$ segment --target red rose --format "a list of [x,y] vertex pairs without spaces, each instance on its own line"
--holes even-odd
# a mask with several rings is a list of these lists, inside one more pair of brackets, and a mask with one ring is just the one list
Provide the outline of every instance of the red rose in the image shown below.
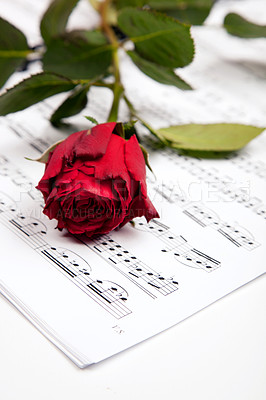
[[65,140],[56,146],[54,150],[50,152],[44,175],[37,186],[44,196],[45,204],[44,213],[51,219],[58,219],[58,229],[66,228],[72,234],[80,234],[84,233],[89,237],[94,235],[103,234],[123,225],[135,217],[145,216],[148,221],[159,216],[156,210],[147,196],[145,160],[135,135],[127,141],[113,132],[116,123],[99,124],[90,130],[73,133]]

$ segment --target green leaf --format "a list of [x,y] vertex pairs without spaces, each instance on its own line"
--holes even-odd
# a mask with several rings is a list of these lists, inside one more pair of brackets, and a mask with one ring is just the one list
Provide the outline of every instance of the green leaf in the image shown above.
[[190,35],[190,27],[181,23],[174,19],[159,13],[145,10],[139,10],[131,8],[126,8],[121,10],[118,17],[118,27],[135,43],[135,51],[143,58],[154,63],[164,66],[171,69],[185,66],[192,61],[194,53],[194,46],[193,41]]
[[51,123],[56,126],[59,126],[62,119],[65,118],[78,114],[85,107],[87,103],[87,93],[89,89],[89,86],[79,86],[81,87],[76,87],[76,89],[71,94],[59,107],[53,114],[50,119]]
[[45,13],[42,18],[40,28],[42,36],[45,42],[48,43],[56,36],[64,32],[69,17],[71,13],[77,4],[79,0],[53,0]]
[[74,31],[63,35],[62,37],[55,39],[49,44],[46,52],[43,58],[43,64],[44,70],[57,73],[72,79],[85,79],[83,80],[93,79],[105,74],[112,61],[112,46],[107,44],[107,41],[102,33],[97,31],[86,32],[82,31]]
[[82,41],[86,41],[87,42],[91,45],[96,47],[99,46],[103,46],[107,44],[108,43],[105,36],[101,31],[97,30],[93,30],[89,31],[85,30],[76,30],[78,29],[67,32],[65,32],[61,37],[72,42],[77,44],[79,46]]
[[189,24],[196,25],[201,25],[207,17],[210,11],[213,4],[213,0],[166,0],[168,1],[162,0],[116,0],[115,3],[118,9],[129,7],[142,7],[147,6],[154,10],[156,10],[175,18],[182,22]]
[[140,8],[144,6],[144,5],[148,3],[148,0],[146,3],[145,0],[114,0],[114,3],[118,9],[120,9],[128,7],[138,7]]
[[0,40],[0,87],[2,87],[7,80],[12,74],[21,64],[27,56],[31,51],[28,46],[26,38],[23,33],[14,26],[5,20],[0,17],[0,33],[1,31]]
[[58,75],[49,73],[42,73],[31,76],[29,79],[24,80],[12,88],[8,90],[0,96],[0,114],[1,116],[16,112],[24,109],[49,97],[62,92],[68,91],[74,88],[76,84],[68,79]]
[[98,125],[99,124],[97,120],[94,118],[90,116],[86,116],[84,117],[92,123]]
[[202,25],[209,14],[212,6],[212,2],[207,2],[211,4],[209,5],[204,5],[198,4],[192,5],[186,4],[183,8],[182,5],[178,8],[174,9],[161,9],[160,11],[167,14],[167,15],[175,18],[184,23],[192,25]]
[[155,64],[140,57],[137,53],[131,51],[127,51],[133,61],[140,70],[147,75],[153,79],[163,84],[176,86],[178,89],[189,90],[193,88],[189,85],[174,73],[172,69]]
[[47,163],[47,160],[48,162],[50,152],[54,150],[57,146],[58,145],[64,141],[66,139],[63,139],[51,145],[49,148],[45,150],[39,158],[35,159],[33,159],[26,157],[24,158],[30,161],[34,161],[42,163]]
[[224,159],[228,157],[229,157],[232,152],[233,151],[209,151],[195,150],[191,150],[177,149],[179,154],[185,156],[198,158],[211,159]]
[[206,125],[200,124],[193,124],[173,126],[156,130],[154,130],[158,135],[168,141],[169,146],[178,149],[209,151],[232,151],[240,149],[257,136],[266,128],[260,128],[248,125],[234,124],[228,124],[222,123],[220,124],[210,124]]
[[234,13],[230,13],[225,17],[224,22],[224,26],[228,33],[232,35],[237,36],[244,38],[253,38],[266,37],[266,26],[258,25],[250,22],[238,15]]

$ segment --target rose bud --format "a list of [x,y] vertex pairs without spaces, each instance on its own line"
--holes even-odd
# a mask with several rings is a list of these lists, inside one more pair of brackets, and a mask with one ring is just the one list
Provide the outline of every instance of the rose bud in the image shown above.
[[144,157],[135,135],[131,136],[128,141],[113,132],[116,126],[115,122],[96,125],[92,129],[74,133],[51,149],[46,164],[45,172],[37,187],[42,192],[45,202],[44,212],[49,218],[58,220],[58,229],[66,228],[71,234],[85,234],[89,237],[107,233],[117,227],[121,227],[135,217],[145,216],[146,220],[160,217],[147,195],[146,178],[146,169]]

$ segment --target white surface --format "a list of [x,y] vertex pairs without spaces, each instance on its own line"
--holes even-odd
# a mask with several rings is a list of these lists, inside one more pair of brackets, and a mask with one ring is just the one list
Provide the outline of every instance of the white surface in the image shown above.
[[[27,137],[17,137],[12,129],[15,124],[29,133],[29,122],[39,124],[38,134],[44,139],[40,125],[46,124],[46,131],[52,133],[48,122],[44,119],[40,108],[32,107],[29,118],[19,121],[20,116],[9,116],[0,122],[9,124],[2,127],[1,151],[4,155],[0,172],[0,223],[0,231],[2,250],[0,269],[0,290],[34,323],[81,367],[103,360],[179,322],[265,272],[266,247],[265,243],[266,231],[264,214],[259,213],[251,198],[255,197],[263,203],[266,193],[263,171],[265,154],[265,138],[263,134],[247,147],[250,155],[236,157],[231,160],[200,160],[181,157],[171,151],[150,151],[150,158],[157,180],[152,183],[149,177],[148,186],[153,200],[161,216],[160,220],[146,224],[144,220],[135,219],[135,229],[129,224],[124,228],[97,239],[81,242],[65,232],[55,231],[56,221],[50,221],[42,213],[42,199],[34,187],[43,173],[43,166],[37,165],[32,171],[32,163],[24,159],[22,155],[39,156],[29,145]],[[199,200],[193,190],[183,191],[183,203],[176,196],[185,181],[189,188],[200,188],[203,200]],[[242,193],[243,181],[247,183],[250,194]],[[167,196],[167,200],[156,191],[157,187]],[[33,131],[31,141],[36,141]]]
[[[76,367],[34,328],[2,297],[0,303],[1,326],[0,331],[0,398],[5,400],[14,399],[53,399],[57,398],[70,399],[75,398],[118,399],[155,398],[179,399],[261,400],[266,398],[266,324],[265,320],[266,298],[266,279],[264,275],[178,325],[155,337],[105,361],[81,371]],[[254,118],[254,123],[262,120],[265,101],[262,97],[253,108],[258,113],[242,116],[230,108],[230,117],[243,119],[248,123],[250,118]],[[228,85],[233,67],[228,63],[227,85],[221,84],[226,89],[237,92],[237,85]],[[197,72],[197,65],[188,70],[188,81],[193,83],[193,72]],[[221,36],[218,48],[220,53],[224,42]],[[193,114],[195,119],[199,118],[196,107]],[[244,40],[239,52],[241,58],[244,47]],[[194,94],[188,94],[186,98],[188,100]],[[256,50],[256,44],[250,47]],[[198,91],[199,98],[203,91]],[[205,76],[210,79],[211,74]]]
[[81,370],[70,361],[47,340],[19,313],[2,297],[0,303],[1,326],[0,335],[0,398],[4,400],[25,399],[29,400],[60,399],[69,400],[75,398],[81,400],[90,398],[97,399],[152,399],[213,400],[264,400],[266,396],[266,342],[266,322],[265,318],[266,302],[266,276],[264,275],[178,325],[120,354],[100,363]]

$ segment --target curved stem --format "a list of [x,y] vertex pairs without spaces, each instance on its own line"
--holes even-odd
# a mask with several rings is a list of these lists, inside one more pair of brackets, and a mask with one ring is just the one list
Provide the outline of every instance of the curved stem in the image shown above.
[[113,95],[114,95],[111,110],[108,117],[108,122],[116,121],[118,117],[119,104],[124,90],[123,86],[121,82],[119,64],[119,59],[118,55],[119,43],[115,34],[111,26],[109,25],[107,16],[109,7],[112,0],[105,0],[101,5],[100,9],[100,13],[102,20],[102,30],[106,35],[109,41],[113,46],[112,59],[114,74]]
[[125,94],[123,97],[130,111],[132,116],[136,117],[141,124],[151,132],[149,133],[151,133],[164,144],[166,144],[166,142],[164,138],[153,128],[144,120],[138,115],[134,107]]
[[116,122],[118,117],[118,113],[119,105],[121,98],[122,95],[124,91],[124,89],[122,85],[114,85],[113,92],[114,95],[113,100],[112,106],[109,114],[107,122]]
[[136,113],[136,109],[135,111],[134,107],[125,94],[124,95],[123,97],[129,109],[132,116],[134,116],[138,118],[137,114]]

